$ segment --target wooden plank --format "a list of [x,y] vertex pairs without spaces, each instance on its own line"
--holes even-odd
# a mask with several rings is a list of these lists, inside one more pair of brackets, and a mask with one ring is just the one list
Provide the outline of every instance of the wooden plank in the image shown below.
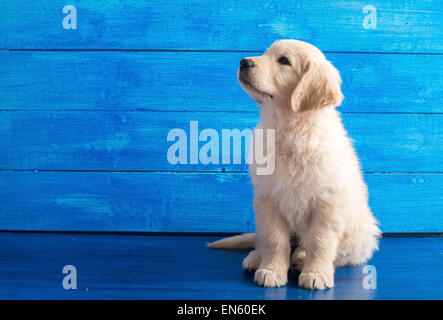
[[[0,172],[0,227],[5,230],[84,231],[137,231],[160,232],[245,232],[254,230],[254,221],[252,209],[252,187],[247,173],[167,173],[117,172],[18,172]],[[369,187],[371,208],[379,221],[383,232],[443,232],[443,197],[441,191],[443,187],[443,174],[432,174],[366,174],[365,178]]]
[[[67,15],[61,11],[67,3],[61,0],[45,0],[39,1],[23,0],[18,2],[4,1],[0,2],[0,34],[5,35],[0,38],[0,49],[133,49],[228,50],[263,50],[275,40],[283,38],[295,38],[311,42],[326,51],[381,52],[443,52],[443,18],[442,3],[433,1],[404,0],[387,3],[381,0],[368,2],[364,1],[349,2],[336,0],[326,2],[317,0],[305,1],[238,1],[232,0],[209,2],[200,0],[156,1],[135,0],[130,3],[114,0],[104,2],[96,0],[92,1],[73,0],[68,3],[77,7],[77,29],[64,30],[63,20]],[[364,22],[366,15],[363,10],[369,3],[376,11],[376,24]]]
[[[258,114],[254,113],[162,112],[0,112],[0,136],[2,140],[0,147],[0,169],[43,170],[112,170],[137,171],[246,171],[244,140],[242,148],[234,148],[234,142],[230,142],[230,164],[223,164],[223,129],[251,129],[258,121]],[[354,141],[363,166],[363,170],[369,172],[442,172],[443,155],[441,151],[443,146],[443,114],[343,114],[344,124]],[[199,157],[195,163],[191,163],[190,155],[190,141],[196,141],[190,134],[190,121],[197,121],[199,133],[208,128],[214,128],[218,135],[218,147],[219,155],[215,157],[218,163],[204,164]],[[167,159],[168,150],[176,141],[167,141],[168,133],[175,128],[183,130],[187,141],[187,164],[171,164]],[[241,162],[236,164],[232,156],[234,152],[242,156]],[[207,142],[199,141],[199,150]]]
[[[237,83],[236,76],[239,60],[243,57],[260,53],[204,52],[4,52],[0,53],[0,109],[9,110],[137,110],[142,109],[166,111],[253,111],[257,109],[256,105],[241,89]],[[326,55],[341,72],[343,80],[343,91],[346,97],[340,110],[346,112],[443,112],[443,103],[441,98],[443,55],[397,55],[375,54],[331,54]]]
[[[69,234],[0,233],[0,255],[2,259],[0,266],[0,299],[7,299],[155,299],[185,299],[255,300],[270,299],[309,299],[345,299],[349,300],[384,299],[443,299],[443,280],[442,237],[384,237],[380,242],[380,249],[368,263],[376,269],[377,289],[366,290],[361,283],[367,274],[363,272],[364,265],[342,268],[335,271],[335,288],[328,290],[301,290],[297,284],[298,273],[289,272],[289,285],[279,288],[265,288],[254,285],[253,274],[242,272],[241,263],[249,250],[215,250],[205,247],[205,243],[218,239],[212,236],[156,236]],[[61,283],[65,276],[62,272],[64,265],[75,265],[77,272],[77,290],[65,290]],[[166,318],[176,318],[177,309],[165,307],[156,301],[148,307],[159,310]],[[266,305],[265,310],[268,318],[277,319],[275,308],[269,310]],[[140,309],[146,307],[146,303],[138,305]]]

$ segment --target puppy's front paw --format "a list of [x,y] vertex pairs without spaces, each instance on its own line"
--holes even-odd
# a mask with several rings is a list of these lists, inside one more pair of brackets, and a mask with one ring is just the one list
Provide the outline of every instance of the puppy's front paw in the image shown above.
[[333,273],[315,272],[302,272],[299,276],[298,282],[299,286],[308,289],[316,289],[321,290],[329,288],[334,286],[334,278]]
[[248,271],[257,270],[260,264],[261,260],[261,258],[259,252],[256,250],[254,250],[250,252],[247,257],[245,257],[242,263],[242,267],[246,270]]
[[258,269],[255,273],[254,279],[258,285],[266,287],[279,287],[285,285],[287,282],[287,272],[278,273],[272,270],[261,268],[263,269]]

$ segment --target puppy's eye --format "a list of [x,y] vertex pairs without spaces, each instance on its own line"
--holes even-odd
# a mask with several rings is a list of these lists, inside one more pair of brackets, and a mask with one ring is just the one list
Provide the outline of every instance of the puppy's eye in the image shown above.
[[291,65],[289,61],[285,56],[281,56],[277,61],[279,61],[277,62],[283,65],[289,65],[289,66]]

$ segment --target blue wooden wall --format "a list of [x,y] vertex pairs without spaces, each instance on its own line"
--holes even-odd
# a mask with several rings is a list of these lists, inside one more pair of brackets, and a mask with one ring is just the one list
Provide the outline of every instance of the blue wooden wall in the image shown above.
[[[384,232],[443,232],[443,2],[427,0],[351,1],[268,1],[139,0],[127,1],[70,0],[6,1],[0,1],[0,230],[90,231],[215,232],[241,232],[254,230],[251,187],[245,164],[204,164],[171,165],[167,159],[167,151],[172,142],[167,141],[168,132],[175,127],[189,132],[190,121],[198,121],[200,129],[213,128],[221,135],[221,129],[252,128],[258,120],[258,109],[236,83],[236,71],[240,59],[245,56],[258,55],[276,39],[293,38],[308,41],[319,47],[342,73],[345,101],[341,107],[344,123],[355,143],[370,191],[370,204]],[[64,29],[63,21],[72,11],[62,12],[66,4],[76,7],[77,24],[75,29]],[[375,14],[376,24],[373,15],[369,28],[365,18],[371,13]]]

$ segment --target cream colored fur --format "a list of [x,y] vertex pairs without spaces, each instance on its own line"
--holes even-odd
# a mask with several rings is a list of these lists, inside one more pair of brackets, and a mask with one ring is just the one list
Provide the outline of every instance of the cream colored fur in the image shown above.
[[[253,204],[256,224],[256,236],[249,234],[221,240],[208,246],[220,248],[240,248],[253,247],[255,242],[255,249],[243,260],[243,268],[255,271],[255,282],[266,287],[278,287],[287,284],[287,273],[291,263],[301,272],[298,281],[300,286],[309,289],[325,289],[334,285],[334,269],[342,266],[365,263],[378,248],[378,239],[380,231],[368,205],[367,188],[362,177],[357,156],[344,128],[339,114],[335,108],[342,102],[341,80],[338,72],[317,48],[304,42],[293,40],[282,40],[273,44],[262,56],[250,58],[254,65],[242,75],[239,70],[239,81],[245,91],[261,106],[260,121],[256,128],[275,129],[275,172],[270,175],[256,175],[255,164],[250,165],[250,174],[254,188]],[[286,57],[291,65],[278,63],[280,57]],[[291,253],[291,241],[296,237],[296,249]]]

